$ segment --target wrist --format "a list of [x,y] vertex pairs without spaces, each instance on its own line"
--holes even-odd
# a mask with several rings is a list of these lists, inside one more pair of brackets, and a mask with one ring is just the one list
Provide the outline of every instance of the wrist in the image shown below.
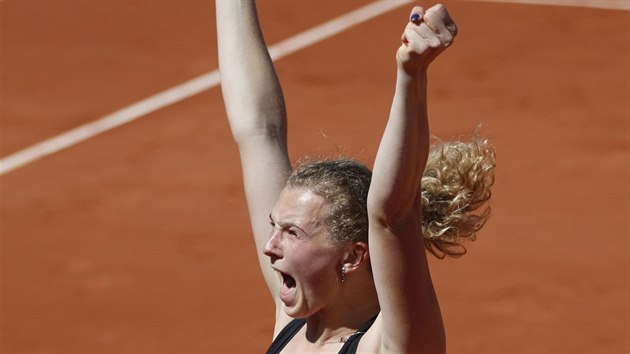
[[397,80],[399,84],[415,86],[426,86],[427,80],[427,68],[421,68],[417,70],[411,71],[411,72],[402,67],[398,67],[397,74]]

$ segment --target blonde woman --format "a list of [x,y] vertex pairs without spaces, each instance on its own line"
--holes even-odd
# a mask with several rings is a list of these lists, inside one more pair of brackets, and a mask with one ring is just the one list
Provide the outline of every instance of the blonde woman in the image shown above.
[[[439,307],[429,271],[425,249],[438,256],[462,254],[464,250],[458,241],[460,236],[473,236],[489,215],[471,213],[488,199],[494,164],[492,149],[483,141],[441,144],[431,150],[431,162],[426,163],[430,153],[426,98],[428,66],[453,42],[458,30],[444,6],[438,5],[425,10],[414,6],[404,29],[401,45],[396,54],[397,80],[391,112],[372,171],[357,161],[344,158],[309,162],[292,169],[287,152],[285,107],[280,86],[264,42],[253,0],[217,1],[219,59],[224,99],[233,136],[239,150],[250,218],[262,272],[276,305],[274,337],[268,353],[444,353],[445,335]],[[420,189],[421,179],[430,189]]]

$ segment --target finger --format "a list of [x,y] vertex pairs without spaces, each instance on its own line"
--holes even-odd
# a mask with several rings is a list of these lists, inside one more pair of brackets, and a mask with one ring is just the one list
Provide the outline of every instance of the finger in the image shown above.
[[435,48],[442,47],[442,42],[437,36],[425,23],[421,23],[419,26],[411,25],[406,28],[404,35],[406,42],[402,42],[413,51],[417,53],[421,53],[425,52],[428,48]]
[[412,10],[410,14],[410,22],[414,23],[415,25],[419,25],[424,15],[424,11],[422,7],[418,6],[415,6]]
[[[406,26],[408,27],[412,25],[414,25],[418,26],[421,22],[424,15],[424,11],[422,7],[418,6],[415,6],[411,11],[409,19],[410,23]],[[408,45],[409,41],[404,32],[403,33],[401,37],[401,42],[406,46]]]
[[430,47],[436,47],[442,45],[442,41],[435,32],[426,22],[422,21],[418,26],[414,25],[410,23],[406,29],[405,34],[409,42],[416,42],[421,41],[425,42]]
[[425,22],[423,22],[416,28],[414,30],[420,37],[424,47],[429,48],[438,48],[443,45],[442,41],[432,28]]
[[433,31],[441,41],[443,45],[448,46],[453,40],[457,34],[457,27],[444,6],[439,4],[427,10],[424,15],[423,20]]

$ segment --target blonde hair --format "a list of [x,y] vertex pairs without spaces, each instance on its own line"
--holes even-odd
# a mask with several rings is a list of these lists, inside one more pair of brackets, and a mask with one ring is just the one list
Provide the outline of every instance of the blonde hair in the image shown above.
[[294,187],[305,187],[324,198],[330,207],[326,223],[331,233],[333,240],[337,243],[354,242],[359,241],[368,242],[367,194],[371,181],[371,171],[363,163],[347,158],[337,158],[312,162],[308,159],[304,161],[293,171],[287,182],[287,186]]
[[[420,197],[422,201],[422,229],[426,249],[440,260],[446,256],[458,257],[466,253],[466,249],[461,242],[465,239],[474,240],[477,232],[484,225],[490,214],[490,207],[484,207],[479,214],[474,212],[484,206],[491,196],[490,188],[494,181],[495,152],[487,140],[475,137],[470,142],[457,141],[439,142],[431,146],[425,170],[421,179]],[[350,158],[337,158],[313,161],[309,159],[302,161],[288,178],[287,187],[306,187],[323,197],[330,206],[330,214],[326,221],[334,241],[339,243],[360,241],[368,242],[367,196],[371,180],[371,171],[363,164]]]
[[431,147],[425,169],[421,180],[422,218],[422,229],[425,241],[425,247],[435,256],[441,259],[446,256],[459,257],[467,252],[461,241],[466,239],[475,240],[477,231],[481,229],[489,217],[491,208],[486,205],[491,196],[491,187],[494,182],[494,169],[496,165],[495,152],[488,140],[477,137],[468,142],[457,141],[439,142]]

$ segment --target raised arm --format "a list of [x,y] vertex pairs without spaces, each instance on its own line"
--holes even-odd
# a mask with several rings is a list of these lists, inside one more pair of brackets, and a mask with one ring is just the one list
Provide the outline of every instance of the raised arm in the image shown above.
[[282,92],[264,41],[258,21],[254,0],[217,0],[216,6],[219,58],[222,92],[231,130],[240,154],[246,198],[261,269],[274,299],[280,285],[278,277],[271,268],[267,257],[262,254],[262,250],[270,231],[268,215],[291,170],[288,158],[286,136],[286,114]]
[[428,268],[421,228],[421,203],[419,197],[420,179],[426,163],[429,145],[427,110],[427,70],[429,65],[452,41],[456,33],[456,28],[443,5],[436,5],[425,12],[419,7],[414,8],[402,38],[403,43],[397,53],[398,72],[395,93],[389,119],[376,157],[368,200],[368,213],[370,222],[369,241],[374,277],[381,309],[381,350],[388,352],[445,352],[445,340],[443,324]]

